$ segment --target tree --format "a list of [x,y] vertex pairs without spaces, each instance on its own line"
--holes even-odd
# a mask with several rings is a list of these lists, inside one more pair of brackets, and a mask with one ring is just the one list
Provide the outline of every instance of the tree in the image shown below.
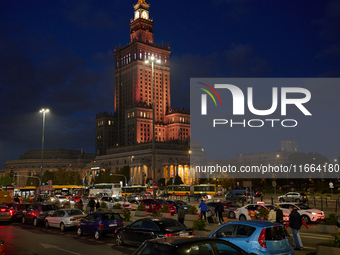
[[178,175],[175,176],[174,185],[178,185],[183,184],[183,182],[180,176]]
[[5,174],[4,176],[0,177],[0,183],[1,187],[3,185],[11,185],[14,181],[12,177],[10,177],[10,173]]
[[166,185],[168,186],[173,185],[174,181],[173,182],[174,178],[171,177],[167,182]]

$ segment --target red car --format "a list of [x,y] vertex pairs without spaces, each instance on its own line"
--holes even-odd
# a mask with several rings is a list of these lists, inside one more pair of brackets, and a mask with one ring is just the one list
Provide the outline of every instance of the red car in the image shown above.
[[166,205],[167,206],[169,207],[169,211],[168,212],[172,213],[170,214],[174,214],[176,213],[176,209],[175,206],[172,205],[165,202],[156,200],[152,199],[145,199],[140,202],[145,206],[145,210],[148,212],[155,212],[159,210]]
[[80,201],[82,197],[78,195],[76,195],[74,196],[69,198],[69,201],[73,204],[74,203],[75,204]]

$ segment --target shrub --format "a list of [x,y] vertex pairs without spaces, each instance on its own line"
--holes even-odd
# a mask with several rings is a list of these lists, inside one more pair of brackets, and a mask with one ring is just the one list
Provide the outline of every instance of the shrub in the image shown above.
[[160,212],[164,213],[168,213],[169,211],[169,206],[165,205],[161,208]]
[[158,211],[152,212],[152,217],[161,217],[161,214],[159,210]]
[[192,229],[195,230],[203,231],[206,230],[206,224],[205,220],[200,219],[196,221],[193,221],[193,225]]
[[143,205],[142,203],[138,205],[137,210],[138,211],[145,211],[145,207],[144,204]]
[[190,206],[188,210],[188,214],[194,215],[199,214],[197,212],[197,208],[194,206]]
[[79,201],[77,203],[76,201],[75,207],[81,210],[83,210],[83,203]]
[[64,207],[68,206],[68,208],[71,204],[70,201],[65,201],[63,204]]
[[123,220],[126,221],[131,221],[131,213],[128,209],[127,211],[125,208],[122,210],[123,216]]
[[115,203],[117,204],[113,205],[112,209],[121,209],[122,207],[120,203]]
[[330,225],[336,225],[338,220],[338,215],[334,214],[330,214],[329,216],[325,218],[323,223],[321,224]]
[[54,203],[59,209],[60,206],[60,201],[59,200],[55,200]]
[[261,220],[268,220],[268,216],[269,212],[266,208],[262,208],[256,213],[256,217]]
[[102,203],[101,201],[100,208],[108,208],[107,204],[105,204],[107,203],[103,201]]

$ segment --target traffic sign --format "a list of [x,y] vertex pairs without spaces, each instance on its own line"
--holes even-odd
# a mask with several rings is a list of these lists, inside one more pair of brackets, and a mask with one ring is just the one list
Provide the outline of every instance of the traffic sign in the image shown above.
[[158,185],[156,184],[154,185],[153,186],[154,189],[158,189]]
[[275,188],[277,185],[276,181],[273,181],[272,184],[273,187]]

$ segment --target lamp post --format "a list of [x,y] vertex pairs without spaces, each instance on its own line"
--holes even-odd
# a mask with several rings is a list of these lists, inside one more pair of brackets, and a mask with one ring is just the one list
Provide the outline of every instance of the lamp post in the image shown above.
[[43,167],[43,160],[44,144],[44,137],[45,121],[45,115],[48,111],[49,113],[49,109],[41,109],[40,112],[41,113],[43,114],[43,121],[42,138],[42,142],[41,159],[41,165],[40,182],[40,186],[42,183]]
[[[150,60],[145,60],[145,62],[146,64],[150,62],[151,62],[152,68],[152,78],[151,82],[152,90],[152,117],[153,115],[152,124],[153,135],[152,144],[152,159],[153,179],[153,185],[155,185],[156,179],[155,174],[156,176],[155,161],[155,98],[154,79],[154,63],[160,63],[160,60],[155,60],[155,57],[151,55]],[[156,191],[153,187],[153,198],[156,198]]]

